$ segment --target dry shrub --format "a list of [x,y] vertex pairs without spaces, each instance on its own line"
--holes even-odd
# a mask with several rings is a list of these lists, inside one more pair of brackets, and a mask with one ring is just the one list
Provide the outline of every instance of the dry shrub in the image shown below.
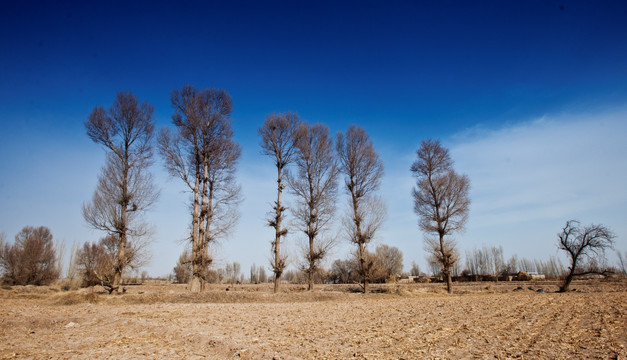
[[69,292],[65,292],[55,296],[50,300],[53,305],[59,305],[63,306],[68,305],[74,305],[86,303],[96,303],[100,302],[100,297],[98,294],[91,292],[82,294],[74,291]]
[[530,276],[527,272],[521,271],[519,271],[515,278],[515,280],[520,281],[531,281],[532,279],[531,274]]

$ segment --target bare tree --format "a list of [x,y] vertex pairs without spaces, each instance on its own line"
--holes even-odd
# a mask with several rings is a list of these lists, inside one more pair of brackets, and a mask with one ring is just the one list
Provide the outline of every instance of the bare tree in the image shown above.
[[468,194],[470,185],[467,175],[458,175],[453,169],[453,162],[447,149],[441,146],[439,141],[424,140],[417,152],[417,160],[411,165],[411,172],[416,178],[416,186],[413,190],[414,204],[414,210],[419,217],[420,228],[428,235],[436,235],[438,238],[427,238],[425,248],[442,267],[442,272],[446,280],[448,293],[452,291],[451,267],[456,263],[458,257],[455,250],[455,244],[448,236],[452,233],[463,229],[468,216],[470,201]]
[[257,279],[259,283],[266,283],[268,280],[265,268],[261,265],[257,267]]
[[565,292],[569,290],[570,283],[574,277],[594,273],[601,273],[600,269],[596,269],[596,266],[589,266],[593,263],[604,258],[605,249],[613,248],[614,240],[614,235],[606,226],[592,224],[581,228],[579,221],[573,220],[569,220],[558,235],[558,248],[565,251],[568,255],[570,263],[567,275],[564,282],[560,288],[560,292]]
[[361,280],[358,275],[359,269],[358,271],[359,265],[358,261],[354,261],[357,259],[348,259],[344,260],[338,259],[333,262],[329,273],[329,277],[334,283],[343,284],[351,283],[356,282]]
[[[119,239],[115,234],[110,234],[93,243],[86,242],[82,248],[77,250],[76,257],[76,267],[81,276],[82,280],[81,286],[85,287],[96,285],[100,285],[110,293],[115,291],[121,289],[122,282],[116,284],[116,265],[118,261],[119,248],[120,244]],[[147,264],[150,257],[147,249],[148,241],[136,241],[126,245],[124,265],[127,269],[136,270]]]
[[403,268],[403,253],[396,247],[383,244],[379,244],[375,250],[375,255],[380,264],[381,271],[380,272],[380,278],[376,280],[384,282],[388,280],[397,278],[401,275]]
[[414,261],[412,261],[412,265],[410,271],[410,275],[413,276],[421,276],[422,274],[422,273],[418,264]]
[[2,270],[4,282],[14,285],[48,285],[59,277],[60,274],[57,262],[57,255],[53,240],[53,235],[47,227],[43,226],[38,227],[26,226],[15,236],[15,241],[13,245],[5,244],[2,238],[0,238],[0,267]]
[[373,195],[379,187],[383,173],[383,165],[369,137],[363,128],[351,125],[344,136],[341,132],[337,134],[336,148],[340,165],[340,170],[345,177],[345,185],[350,197],[350,211],[344,223],[345,229],[350,240],[358,247],[357,252],[360,275],[362,277],[364,294],[368,292],[368,282],[371,281],[374,262],[366,260],[366,246],[374,237],[376,232],[382,224],[385,217],[385,207],[381,199]]
[[483,246],[483,249],[473,249],[473,251],[466,251],[466,267],[465,272],[473,276],[475,280],[480,280],[480,277],[489,277],[497,281],[499,276],[506,271],[505,262],[503,256],[503,250],[501,246],[497,247],[492,246],[492,247]]
[[173,270],[175,279],[177,283],[183,284],[187,283],[191,281],[193,272],[192,267],[191,255],[188,249],[185,249],[180,255],[176,265]]
[[152,160],[152,145],[154,127],[153,114],[153,107],[146,102],[139,104],[137,98],[131,93],[119,92],[111,108],[107,110],[99,106],[93,109],[85,124],[87,134],[94,142],[103,146],[107,151],[106,162],[99,176],[98,183],[91,202],[83,205],[83,217],[91,227],[117,237],[117,255],[113,265],[114,277],[112,285],[117,291],[122,292],[120,285],[124,269],[128,262],[128,258],[125,253],[133,241],[139,241],[150,236],[149,229],[141,217],[156,201],[158,193],[152,182],[152,177],[148,170]]
[[271,157],[274,161],[277,171],[277,199],[274,203],[273,207],[273,211],[267,224],[275,229],[275,236],[271,243],[272,247],[272,257],[271,264],[274,274],[274,293],[279,291],[280,278],[286,266],[287,257],[281,254],[280,248],[281,244],[281,238],[287,235],[288,229],[283,224],[285,208],[282,203],[282,193],[285,187],[283,183],[284,168],[295,160],[296,147],[295,144],[297,140],[300,120],[297,114],[288,112],[283,114],[274,114],[267,116],[263,126],[257,130],[261,139],[260,146],[261,144],[263,154]]
[[320,124],[311,125],[301,124],[295,145],[297,150],[296,159],[297,175],[288,177],[288,183],[294,194],[298,197],[296,209],[294,215],[299,227],[307,237],[308,243],[304,252],[306,263],[303,267],[303,271],[308,275],[308,291],[313,290],[314,282],[314,275],[320,270],[320,264],[334,243],[334,237],[324,237],[323,231],[327,230],[335,211],[338,170],[333,149],[333,142],[327,126]]
[[211,260],[209,253],[209,244],[227,236],[230,230],[237,222],[239,215],[237,207],[241,201],[240,188],[235,181],[236,164],[241,154],[240,146],[232,140],[233,135],[230,116],[232,109],[231,97],[226,91],[213,89],[198,90],[188,85],[179,90],[174,90],[171,95],[171,101],[174,109],[173,122],[177,130],[174,135],[168,128],[162,129],[159,135],[159,150],[165,161],[165,165],[171,176],[181,179],[192,193],[192,216],[190,240],[192,249],[192,260],[193,275],[190,289],[194,292],[201,292],[207,279],[207,273]]

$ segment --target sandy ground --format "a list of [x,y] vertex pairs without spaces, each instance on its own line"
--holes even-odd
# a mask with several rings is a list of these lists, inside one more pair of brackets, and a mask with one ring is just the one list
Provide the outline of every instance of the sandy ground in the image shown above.
[[22,358],[45,359],[56,358],[225,359],[239,358],[250,359],[376,359],[469,358],[490,359],[523,358],[560,359],[583,358],[627,359],[627,280],[610,282],[579,282],[572,286],[578,290],[565,294],[554,293],[557,284],[546,283],[470,284],[458,285],[452,295],[445,294],[438,284],[389,286],[367,295],[349,292],[346,287],[323,286],[313,293],[304,292],[300,286],[284,286],[282,294],[273,295],[268,285],[251,286],[214,286],[201,294],[189,294],[182,285],[147,285],[131,287],[125,295],[99,295],[48,288],[20,287],[0,290],[0,359]]

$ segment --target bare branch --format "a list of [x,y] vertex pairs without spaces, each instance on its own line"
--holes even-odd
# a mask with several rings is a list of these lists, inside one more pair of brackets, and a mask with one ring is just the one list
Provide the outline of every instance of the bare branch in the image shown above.
[[350,197],[350,214],[344,221],[344,226],[350,240],[358,246],[357,255],[360,265],[360,274],[362,278],[364,292],[368,292],[368,282],[370,278],[372,261],[370,261],[365,247],[374,237],[385,217],[385,207],[381,199],[372,194],[378,189],[383,173],[383,165],[372,143],[364,129],[351,125],[345,134],[337,133],[336,148],[338,155],[340,170],[345,177],[345,185]]
[[414,210],[419,218],[419,226],[425,233],[439,236],[436,240],[427,237],[425,247],[431,254],[431,259],[438,262],[442,267],[442,271],[447,281],[447,290],[451,293],[451,276],[450,269],[457,261],[458,256],[455,250],[454,243],[446,238],[449,234],[463,230],[468,216],[470,204],[469,192],[470,182],[466,175],[459,175],[452,169],[453,163],[450,157],[448,150],[440,145],[439,141],[424,140],[417,152],[417,159],[412,165],[410,170],[416,178],[416,186],[413,190],[414,204]]

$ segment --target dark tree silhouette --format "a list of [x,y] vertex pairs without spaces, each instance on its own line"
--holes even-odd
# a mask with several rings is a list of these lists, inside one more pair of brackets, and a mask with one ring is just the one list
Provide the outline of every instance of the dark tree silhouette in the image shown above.
[[579,221],[573,220],[569,220],[558,235],[558,248],[565,251],[568,255],[570,266],[564,282],[560,288],[560,292],[565,292],[569,290],[569,287],[574,277],[588,274],[603,273],[603,269],[598,269],[594,264],[598,259],[603,257],[606,249],[613,247],[614,234],[605,226],[592,224],[581,228]]

